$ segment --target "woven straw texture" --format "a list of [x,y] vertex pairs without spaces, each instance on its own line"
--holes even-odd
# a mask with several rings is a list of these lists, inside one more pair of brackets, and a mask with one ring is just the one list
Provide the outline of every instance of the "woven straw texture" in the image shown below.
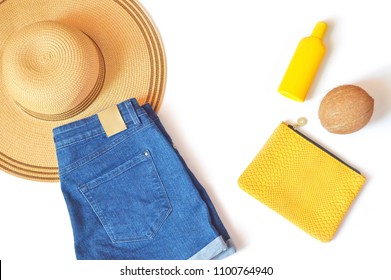
[[157,111],[163,99],[166,77],[166,64],[163,46],[157,30],[147,14],[137,1],[133,0],[23,0],[5,0],[0,3],[0,169],[19,177],[40,181],[58,181],[57,161],[52,133],[53,128],[68,123],[90,116],[104,109],[133,97],[137,98],[140,104],[147,102]]
[[365,181],[363,176],[321,149],[290,128],[283,122],[274,132],[261,150],[239,178],[238,183],[242,189],[314,237],[324,242],[332,240],[343,218]]

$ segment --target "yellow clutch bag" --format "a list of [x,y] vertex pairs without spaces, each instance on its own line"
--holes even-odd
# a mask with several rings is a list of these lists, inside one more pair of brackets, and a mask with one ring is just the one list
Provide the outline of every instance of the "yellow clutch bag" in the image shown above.
[[283,122],[277,128],[254,159],[239,178],[238,183],[242,189],[320,241],[327,242],[332,239],[348,209],[365,182],[365,177],[361,175],[359,171],[351,167],[297,130],[296,127]]

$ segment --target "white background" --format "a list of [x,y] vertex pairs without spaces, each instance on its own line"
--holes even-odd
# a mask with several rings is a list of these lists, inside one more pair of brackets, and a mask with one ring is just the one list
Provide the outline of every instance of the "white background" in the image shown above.
[[[280,0],[270,1],[248,0],[235,1],[231,0],[167,0],[163,1],[141,0],[158,27],[166,50],[168,70],[166,94],[159,116],[188,164],[209,193],[238,249],[236,254],[220,262],[133,262],[83,262],[75,260],[70,222],[59,184],[49,184],[26,181],[0,172],[0,255],[4,279],[82,279],[125,279],[119,275],[119,269],[125,266],[158,267],[162,266],[203,267],[211,269],[215,266],[272,266],[275,274],[269,279],[390,279],[391,225],[390,181],[391,135],[391,54],[391,19],[388,1],[342,1]],[[241,190],[236,180],[281,121],[293,121],[302,116],[308,117],[308,124],[302,131],[344,159],[367,176],[367,182],[352,206],[333,241],[322,244]],[[369,124],[358,132],[347,135],[332,135],[322,127],[317,116],[320,101],[329,90],[341,84],[354,84],[363,87],[375,100],[375,112]],[[310,34],[316,22],[322,20],[326,21],[329,27],[324,40],[328,50],[305,103],[294,102],[277,93],[278,86],[299,40]],[[249,279],[257,277],[243,276],[234,279]]]

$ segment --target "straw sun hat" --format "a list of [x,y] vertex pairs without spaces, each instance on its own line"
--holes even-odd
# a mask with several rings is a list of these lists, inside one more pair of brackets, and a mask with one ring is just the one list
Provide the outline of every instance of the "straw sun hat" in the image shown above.
[[132,97],[136,97],[141,104],[149,102],[155,110],[159,109],[163,97],[166,75],[166,65],[163,47],[156,29],[146,13],[137,0],[0,0],[0,169],[19,177],[39,181],[58,181],[57,161],[52,133],[53,128],[94,114],[106,108]]

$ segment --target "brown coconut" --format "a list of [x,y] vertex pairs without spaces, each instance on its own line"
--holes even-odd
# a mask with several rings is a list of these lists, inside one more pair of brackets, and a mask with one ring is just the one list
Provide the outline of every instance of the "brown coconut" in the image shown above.
[[365,126],[369,122],[374,110],[374,99],[363,89],[354,85],[343,85],[333,89],[326,94],[321,103],[319,108],[318,115],[321,122],[322,126],[332,133],[341,134],[348,134],[357,131]]

